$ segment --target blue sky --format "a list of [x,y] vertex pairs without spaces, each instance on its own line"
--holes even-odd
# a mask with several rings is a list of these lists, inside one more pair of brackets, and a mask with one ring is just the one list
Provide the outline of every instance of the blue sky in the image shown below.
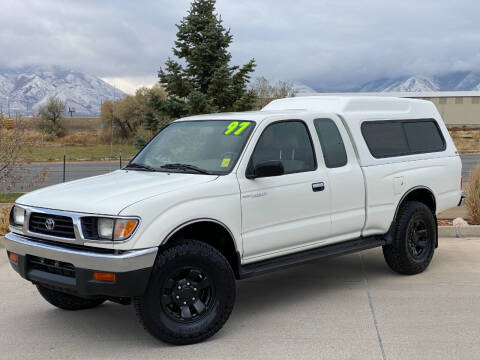
[[[414,0],[372,0],[368,1],[324,0],[217,0],[217,7],[226,27],[230,27],[235,39],[231,47],[234,64],[243,64],[254,56],[258,65],[255,76],[265,76],[272,80],[286,80],[303,83],[316,87],[345,87],[378,78],[416,74],[429,75],[458,70],[480,70],[480,1]],[[187,13],[190,0],[99,1],[41,0],[1,0],[0,66],[13,67],[32,64],[59,65],[97,75],[129,91],[140,85],[154,84],[156,71],[170,55],[176,31],[175,25]]]

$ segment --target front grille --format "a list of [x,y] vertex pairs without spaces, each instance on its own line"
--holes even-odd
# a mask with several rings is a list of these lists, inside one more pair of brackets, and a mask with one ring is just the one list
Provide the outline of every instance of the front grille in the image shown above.
[[94,240],[99,239],[98,232],[97,224],[98,222],[98,218],[94,217],[82,217],[81,221],[82,231],[85,238],[88,239]]
[[[31,232],[43,234],[53,236],[66,238],[75,239],[75,236],[72,218],[64,216],[47,214],[39,213],[30,213],[29,229]],[[47,219],[52,219],[54,223],[53,229],[49,230],[46,225]]]
[[58,261],[39,257],[28,255],[27,258],[27,265],[29,269],[34,269],[54,274],[62,275],[68,277],[75,278],[75,268],[72,264]]

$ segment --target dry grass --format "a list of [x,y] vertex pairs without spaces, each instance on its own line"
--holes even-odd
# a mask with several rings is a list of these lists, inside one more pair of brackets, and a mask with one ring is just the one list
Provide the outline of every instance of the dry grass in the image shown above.
[[47,145],[34,147],[31,152],[25,155],[25,159],[29,162],[39,162],[62,161],[65,152],[67,162],[74,161],[93,161],[114,160],[119,159],[120,150],[122,153],[122,158],[124,162],[127,161],[138,152],[134,145],[122,144],[115,144],[111,147],[110,145],[98,144],[74,145],[59,145],[49,144]]
[[70,131],[66,136],[52,140],[41,132],[35,129],[26,130],[26,142],[31,145],[28,152],[23,153],[23,158],[28,162],[36,162],[63,161],[63,156],[65,151],[67,161],[81,161],[118,159],[120,151],[122,152],[122,158],[127,160],[137,153],[138,149],[130,142],[118,143],[111,146],[109,141],[106,141],[101,130],[82,130]]
[[480,128],[456,127],[449,129],[450,134],[456,146],[458,151],[463,154],[474,153],[480,153]]
[[470,224],[475,225],[480,225],[480,164],[471,172],[468,185],[466,188],[467,192],[466,205],[468,211],[468,215]]
[[5,234],[9,232],[9,217],[10,211],[12,206],[8,205],[10,206],[0,206],[0,236]]
[[[84,130],[99,130],[101,125],[101,119],[98,117],[94,118],[80,117],[75,117],[71,118],[65,116],[64,121],[66,125],[67,131]],[[30,117],[28,118],[23,118],[22,121],[27,127],[28,129],[33,130],[38,128],[39,119],[35,117]]]

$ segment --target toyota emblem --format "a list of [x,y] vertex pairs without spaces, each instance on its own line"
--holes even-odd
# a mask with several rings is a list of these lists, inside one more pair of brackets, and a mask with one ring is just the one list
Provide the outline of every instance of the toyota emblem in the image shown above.
[[53,231],[55,227],[55,223],[54,219],[50,218],[47,218],[45,221],[45,228],[49,231]]

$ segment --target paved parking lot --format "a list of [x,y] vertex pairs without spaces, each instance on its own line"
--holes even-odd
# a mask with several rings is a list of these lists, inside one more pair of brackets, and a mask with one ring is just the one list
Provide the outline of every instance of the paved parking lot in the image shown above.
[[182,347],[168,346],[153,339],[138,325],[132,308],[108,303],[96,309],[77,312],[67,312],[53,308],[40,298],[33,286],[19,278],[10,267],[5,255],[0,256],[0,277],[1,291],[0,314],[0,358],[11,359],[42,358],[85,359],[249,359],[463,359],[480,359],[480,239],[446,239],[440,239],[440,246],[429,269],[424,274],[408,277],[392,273],[385,264],[379,248],[352,255],[324,260],[254,278],[237,283],[237,302],[233,313],[223,330],[213,338],[201,344]]

